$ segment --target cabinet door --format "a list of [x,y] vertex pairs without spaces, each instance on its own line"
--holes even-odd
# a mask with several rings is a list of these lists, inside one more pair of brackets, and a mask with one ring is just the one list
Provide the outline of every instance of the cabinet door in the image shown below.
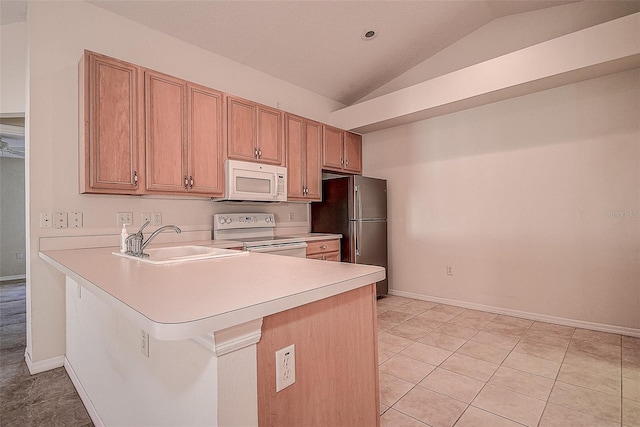
[[324,260],[329,261],[335,262],[339,262],[341,261],[339,252],[333,252],[325,254],[324,255]]
[[138,181],[142,163],[141,134],[142,119],[140,113],[141,92],[140,69],[135,65],[87,51],[80,65],[80,99],[85,117],[80,123],[82,130],[80,134],[81,139],[80,168],[80,191],[90,193],[135,194],[143,191],[142,183]]
[[282,116],[282,111],[258,105],[256,107],[257,111],[256,146],[258,153],[258,162],[279,165],[284,165],[283,159]]
[[237,98],[227,97],[228,144],[228,157],[232,159],[250,161],[257,161],[255,154],[256,147],[255,142],[256,138],[255,134],[256,124],[256,105],[248,101]]
[[322,124],[315,122],[305,121],[305,146],[306,150],[305,167],[306,165],[305,185],[307,190],[305,199],[308,201],[322,201],[322,196],[321,191],[322,187],[321,184],[322,180],[321,173],[322,133]]
[[344,132],[344,159],[345,157],[344,170],[358,174],[362,174],[362,139],[361,135],[356,134],[349,132]]
[[224,158],[223,93],[214,90],[188,83],[188,157],[189,191],[195,193],[221,197],[224,193]]
[[288,182],[288,200],[304,200],[305,176],[304,124],[304,119],[288,114],[285,117],[285,138],[287,150],[287,168],[288,174],[287,178]]
[[186,132],[185,128],[186,116],[186,82],[182,80],[147,70],[145,74],[146,137],[146,178],[147,190],[165,192],[185,192],[185,176],[187,176],[186,153]]
[[344,131],[334,128],[328,126],[324,126],[323,141],[322,167],[325,169],[341,171],[343,167],[343,139]]

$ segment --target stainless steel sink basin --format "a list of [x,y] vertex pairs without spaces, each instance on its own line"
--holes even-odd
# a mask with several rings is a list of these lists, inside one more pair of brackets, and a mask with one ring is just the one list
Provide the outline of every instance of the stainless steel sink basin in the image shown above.
[[117,252],[113,252],[113,254],[127,258],[153,264],[165,264],[199,260],[220,258],[247,255],[249,252],[236,250],[209,247],[205,246],[186,245],[184,246],[178,246],[148,249],[144,252],[150,256],[146,257],[138,257]]

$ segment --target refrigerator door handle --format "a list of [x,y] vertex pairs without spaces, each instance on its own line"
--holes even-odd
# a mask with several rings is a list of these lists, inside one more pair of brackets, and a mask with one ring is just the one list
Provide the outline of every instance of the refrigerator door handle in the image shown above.
[[[355,221],[354,228],[354,237],[355,255],[356,257],[360,256],[360,252],[359,247],[360,247],[359,242],[358,235],[361,231],[362,223],[361,221]],[[353,261],[356,263],[357,259]]]
[[361,220],[362,218],[362,207],[361,198],[359,192],[359,186],[355,184],[354,188],[354,192],[355,208],[356,210],[354,219]]

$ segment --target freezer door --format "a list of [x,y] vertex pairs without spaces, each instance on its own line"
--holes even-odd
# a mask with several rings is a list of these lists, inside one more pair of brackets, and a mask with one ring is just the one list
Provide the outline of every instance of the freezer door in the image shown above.
[[353,176],[353,206],[352,219],[387,219],[387,199],[386,180],[357,176]]
[[[352,262],[359,264],[374,265],[388,268],[387,259],[387,221],[351,221],[353,232],[351,239],[351,244]],[[388,282],[386,278],[384,281],[377,284],[377,294],[382,295],[388,293]]]

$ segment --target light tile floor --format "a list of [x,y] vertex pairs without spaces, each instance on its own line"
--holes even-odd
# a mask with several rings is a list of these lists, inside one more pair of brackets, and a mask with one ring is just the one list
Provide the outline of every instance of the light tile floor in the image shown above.
[[378,333],[381,415],[381,427],[451,427],[513,426],[568,427],[626,426],[640,427],[640,338],[631,337],[546,323],[395,296],[388,296],[378,300]]
[[[544,323],[394,296],[378,300],[381,427],[443,426],[472,427],[531,426],[556,427],[640,426],[640,339]],[[25,298],[24,283],[0,285],[0,426],[93,425],[63,368],[30,376],[24,362],[25,328]]]

